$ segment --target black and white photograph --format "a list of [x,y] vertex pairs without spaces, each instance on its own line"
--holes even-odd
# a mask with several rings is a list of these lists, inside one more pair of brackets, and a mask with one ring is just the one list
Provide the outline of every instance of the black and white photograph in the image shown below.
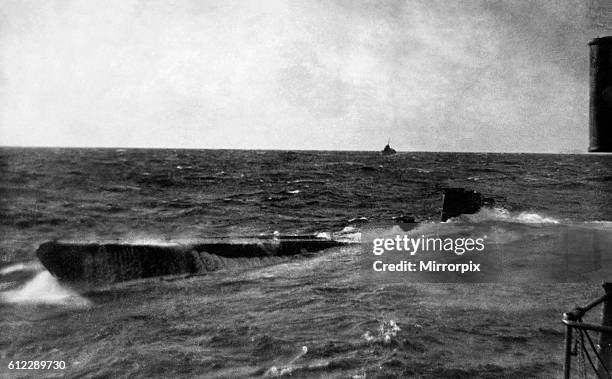
[[612,0],[0,0],[0,378],[577,378],[612,378]]

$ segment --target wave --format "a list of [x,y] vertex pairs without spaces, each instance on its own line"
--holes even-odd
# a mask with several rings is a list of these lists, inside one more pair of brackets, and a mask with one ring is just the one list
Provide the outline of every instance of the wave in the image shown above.
[[25,272],[40,271],[44,268],[41,263],[37,261],[31,261],[29,262],[23,262],[14,264],[4,267],[0,269],[0,276],[2,276],[18,272]]
[[87,307],[91,305],[89,300],[81,296],[75,291],[60,284],[48,271],[44,270],[39,272],[30,280],[21,287],[17,289],[0,292],[0,302],[18,304],[36,304],[63,305],[73,307]]
[[447,222],[458,222],[465,221],[473,223],[480,223],[492,221],[498,221],[511,223],[530,224],[559,224],[561,220],[549,216],[543,215],[533,212],[529,212],[525,211],[521,212],[512,212],[503,208],[485,208],[474,214],[462,215],[451,219]]
[[307,354],[308,350],[307,346],[302,346],[301,350],[287,363],[283,366],[279,367],[273,365],[264,375],[264,377],[274,377],[291,376],[294,370],[300,367],[295,365],[295,362],[306,354]]
[[270,266],[286,262],[300,257],[299,255],[295,256],[263,256],[243,257],[229,258],[203,251],[199,252],[192,252],[197,270],[196,274],[204,274],[210,272],[221,270],[244,269]]

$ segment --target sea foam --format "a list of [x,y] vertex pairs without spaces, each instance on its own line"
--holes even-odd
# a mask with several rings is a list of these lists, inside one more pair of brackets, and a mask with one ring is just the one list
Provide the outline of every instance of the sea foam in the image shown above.
[[[90,305],[90,301],[79,295],[76,291],[61,285],[48,271],[44,270],[39,272],[31,279],[17,289],[0,292],[0,302],[19,304],[36,304],[65,305],[75,307],[86,307]],[[30,266],[22,264],[5,267],[0,274],[3,275],[18,271],[32,270]]]
[[452,219],[451,222],[465,220],[477,223],[491,221],[500,221],[512,223],[533,224],[557,224],[561,221],[552,217],[547,216],[532,212],[512,212],[503,208],[485,208],[474,214],[468,215],[462,215]]

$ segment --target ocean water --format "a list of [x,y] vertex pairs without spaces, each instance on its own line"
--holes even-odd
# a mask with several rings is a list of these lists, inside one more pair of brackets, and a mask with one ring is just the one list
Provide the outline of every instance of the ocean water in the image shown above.
[[[561,313],[600,294],[596,282],[612,276],[612,260],[607,253],[612,245],[612,155],[491,154],[461,153],[400,153],[387,157],[375,152],[314,152],[203,150],[1,148],[0,153],[0,319],[0,373],[11,374],[4,363],[14,359],[65,359],[69,376],[99,375],[241,377],[245,376],[342,377],[412,376],[433,377],[558,376],[561,368],[562,331],[558,320]],[[423,223],[413,234],[490,235],[493,246],[516,259],[503,279],[510,284],[430,284],[372,280],[361,272],[363,249],[355,245],[331,249],[312,256],[283,258],[263,264],[238,263],[207,275],[134,281],[101,288],[78,288],[57,282],[34,258],[38,244],[53,239],[116,240],[153,243],[215,237],[238,237],[279,232],[285,234],[352,232],[366,236],[394,234],[397,230],[393,217],[411,214]],[[496,206],[440,224],[442,188],[464,186],[496,199]],[[555,284],[527,270],[534,265],[550,265],[562,249],[568,284]],[[600,258],[596,267],[588,259],[596,255]],[[466,345],[462,349],[452,348],[459,340]]]
[[539,215],[565,221],[608,221],[612,219],[612,157],[603,155],[468,154],[456,153],[401,153],[391,156],[382,156],[375,152],[303,152],[203,150],[91,149],[36,149],[4,148],[0,151],[0,227],[3,238],[0,248],[0,262],[6,263],[31,259],[38,243],[55,238],[108,238],[159,239],[257,234],[262,232],[303,233],[341,230],[351,219],[365,217],[372,223],[393,225],[392,217],[410,213],[422,220],[438,220],[441,208],[441,188],[453,186],[471,188],[498,199],[500,206],[507,211]]

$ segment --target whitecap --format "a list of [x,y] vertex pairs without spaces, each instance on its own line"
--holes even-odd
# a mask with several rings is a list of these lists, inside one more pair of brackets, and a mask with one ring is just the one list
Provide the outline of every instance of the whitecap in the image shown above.
[[44,269],[40,262],[36,261],[32,261],[30,262],[26,262],[18,263],[7,266],[0,269],[0,275],[7,275],[15,272],[28,271],[38,271]]
[[449,220],[452,222],[464,220],[477,223],[492,221],[500,221],[513,223],[532,224],[557,224],[561,221],[552,217],[532,212],[512,212],[503,208],[485,208],[474,214],[462,215]]
[[86,307],[90,305],[90,301],[82,297],[72,289],[62,286],[57,279],[52,276],[51,273],[45,270],[40,272],[18,289],[0,292],[0,301],[7,303],[28,304],[42,304],[65,305],[79,307]]

